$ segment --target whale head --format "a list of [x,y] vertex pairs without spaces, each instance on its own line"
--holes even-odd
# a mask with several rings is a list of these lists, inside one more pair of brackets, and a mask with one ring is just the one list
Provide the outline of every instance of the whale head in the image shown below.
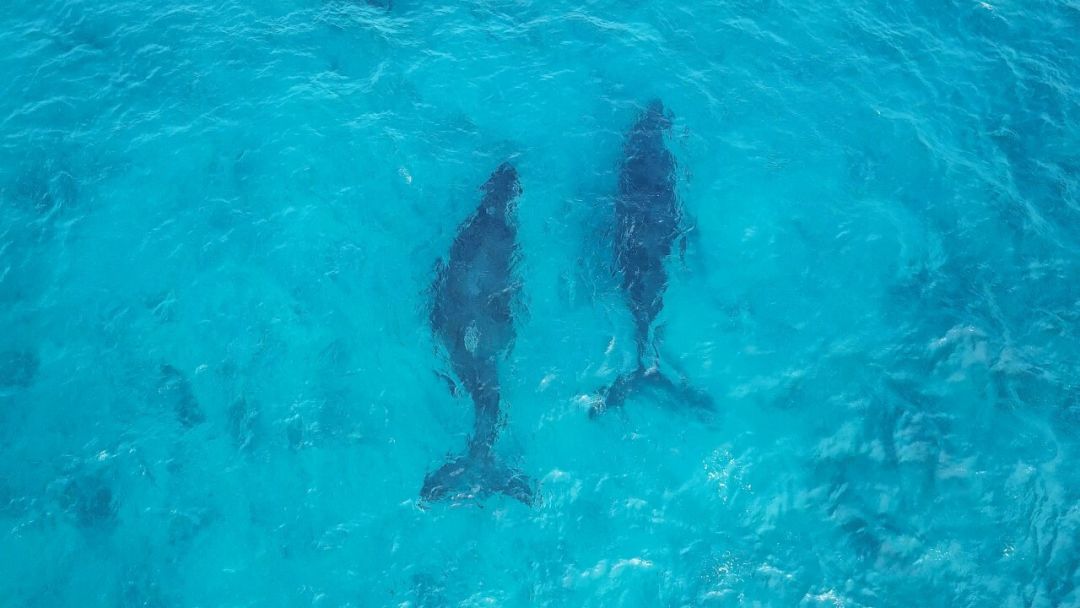
[[521,192],[521,188],[516,168],[508,162],[503,162],[492,174],[481,188],[484,193],[483,207],[489,214],[504,214],[509,210],[512,203]]
[[643,130],[654,131],[665,131],[671,128],[671,117],[663,103],[658,97],[648,102],[638,124]]

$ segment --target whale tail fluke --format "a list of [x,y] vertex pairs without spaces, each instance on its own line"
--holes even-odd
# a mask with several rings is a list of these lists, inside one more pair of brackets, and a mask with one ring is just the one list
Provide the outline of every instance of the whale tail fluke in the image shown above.
[[471,446],[465,454],[450,459],[445,465],[426,475],[420,497],[426,501],[435,501],[448,500],[456,502],[480,499],[494,493],[502,494],[515,499],[529,506],[535,502],[535,491],[532,481],[520,471],[510,467],[499,461],[487,446]]
[[652,390],[662,393],[676,403],[700,413],[710,413],[716,410],[715,404],[711,396],[684,381],[676,382],[656,368],[639,367],[635,370],[619,376],[613,384],[601,390],[599,398],[591,407],[589,413],[590,418],[595,419],[607,412],[622,407],[628,397],[646,390]]

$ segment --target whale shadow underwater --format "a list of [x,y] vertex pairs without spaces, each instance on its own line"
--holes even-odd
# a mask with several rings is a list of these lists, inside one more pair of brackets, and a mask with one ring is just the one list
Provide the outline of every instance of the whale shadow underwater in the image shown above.
[[447,463],[426,475],[420,497],[426,501],[478,499],[499,492],[531,506],[534,499],[533,483],[520,472],[507,466],[498,460],[493,450],[502,422],[498,365],[509,351],[515,338],[513,304],[520,287],[514,273],[518,249],[514,205],[522,190],[515,167],[506,161],[496,169],[482,187],[482,199],[477,209],[461,226],[451,247],[447,261],[436,263],[436,276],[431,288],[432,298],[430,324],[434,335],[446,350],[451,372],[472,399],[475,415],[472,433],[462,454],[450,457]]
[[626,134],[619,170],[619,181],[614,207],[613,271],[632,317],[637,351],[636,369],[621,375],[610,385],[600,390],[599,398],[590,408],[590,417],[595,418],[604,412],[621,407],[629,397],[645,389],[662,391],[680,403],[702,412],[716,410],[711,397],[682,380],[673,380],[661,371],[654,324],[664,305],[663,299],[668,283],[667,262],[677,241],[685,242],[684,213],[677,195],[676,160],[664,141],[671,128],[671,116],[660,100],[651,100]]

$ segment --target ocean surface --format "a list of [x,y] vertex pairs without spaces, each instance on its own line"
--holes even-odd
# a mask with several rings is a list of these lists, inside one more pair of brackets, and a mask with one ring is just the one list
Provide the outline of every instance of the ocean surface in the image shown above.
[[[1080,9],[1078,0],[820,0],[585,0],[245,0],[11,0],[0,6],[0,605],[5,607],[368,606],[987,606],[1044,608],[1080,605]],[[428,324],[435,267],[480,199],[479,187],[504,159],[517,165],[519,179],[516,341],[499,367],[505,423],[495,451],[537,483],[533,507],[500,495],[469,500],[421,502],[424,476],[462,449],[473,425],[473,403],[447,390],[447,362]],[[656,332],[663,369],[712,396],[717,411],[705,417],[654,391],[637,393],[620,410],[589,419],[599,390],[636,365],[633,325],[611,265],[613,204],[625,134],[651,99],[661,99],[674,118],[669,138],[688,235],[686,252],[669,258],[670,281]]]

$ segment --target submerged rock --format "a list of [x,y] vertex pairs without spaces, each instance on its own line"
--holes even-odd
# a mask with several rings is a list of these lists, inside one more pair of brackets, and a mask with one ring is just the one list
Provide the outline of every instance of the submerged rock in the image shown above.
[[74,205],[78,197],[78,183],[64,160],[53,158],[40,158],[28,163],[19,174],[13,185],[14,198],[24,206],[42,215],[49,214],[60,209]]
[[228,427],[230,435],[236,448],[242,452],[250,451],[254,444],[259,416],[259,409],[253,404],[248,402],[245,397],[238,397],[227,410]]
[[12,350],[0,352],[0,388],[24,388],[32,385],[36,378],[40,364],[40,360],[34,352],[26,350]]
[[100,475],[89,475],[66,479],[62,483],[59,499],[62,509],[74,518],[75,522],[82,528],[93,528],[111,525],[115,520],[117,514],[118,506],[111,487]]
[[161,377],[158,388],[159,394],[174,411],[180,423],[188,429],[205,421],[205,415],[195,396],[189,380],[181,371],[170,365],[166,364],[161,366]]

